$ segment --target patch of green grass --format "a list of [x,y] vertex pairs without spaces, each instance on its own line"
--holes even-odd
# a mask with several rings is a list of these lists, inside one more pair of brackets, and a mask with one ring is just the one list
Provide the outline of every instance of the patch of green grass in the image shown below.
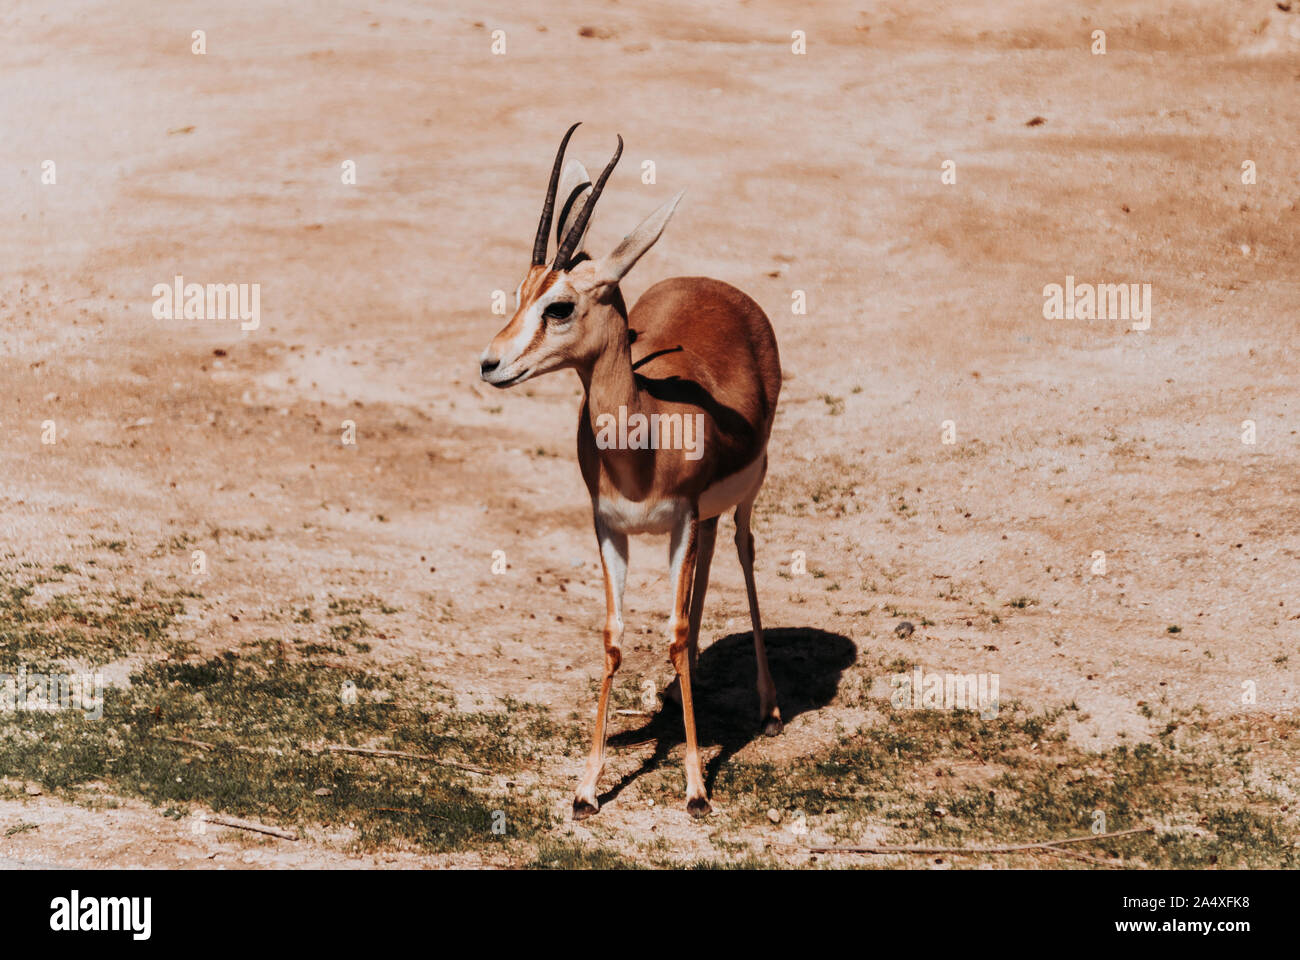
[[[346,669],[305,660],[267,659],[268,650],[259,645],[241,654],[230,653],[200,661],[153,663],[133,675],[129,689],[105,689],[102,721],[91,721],[73,711],[0,717],[0,770],[76,797],[76,789],[100,782],[119,795],[138,795],[160,807],[184,810],[192,804],[269,822],[356,828],[359,847],[369,849],[401,841],[436,851],[479,849],[539,832],[551,824],[544,804],[525,792],[495,786],[495,776],[477,776],[454,766],[332,753],[320,749],[329,744],[400,750],[483,768],[498,776],[516,771],[555,730],[544,710],[512,701],[493,711],[460,713],[447,693],[421,685],[414,674]],[[211,751],[167,741],[169,736],[215,744]]]
[[316,657],[330,655],[343,657],[349,654],[343,647],[332,644],[318,643],[306,643],[299,648],[299,652],[306,657]]
[[[1294,868],[1300,865],[1295,813],[1264,801],[1245,785],[1259,778],[1283,776],[1296,768],[1294,740],[1289,735],[1275,740],[1273,756],[1254,756],[1250,738],[1239,735],[1227,720],[1211,730],[1175,717],[1155,741],[1121,746],[1096,754],[1070,745],[1062,720],[1066,710],[1035,714],[1005,703],[997,716],[988,720],[968,711],[896,710],[812,756],[781,763],[733,760],[720,771],[715,794],[738,820],[760,826],[769,807],[790,813],[802,812],[811,827],[849,844],[855,840],[854,828],[863,823],[887,824],[893,833],[885,843],[972,846],[1087,835],[1101,814],[1108,832],[1153,824],[1158,832],[1089,843],[1086,852],[1102,858],[1121,857],[1130,865],[1169,868],[1221,866]],[[1300,733],[1300,722],[1287,722]]]
[[369,645],[361,642],[359,638],[369,635],[371,628],[370,624],[361,617],[351,617],[341,622],[329,625],[329,633],[332,640],[342,643],[349,643],[362,652],[369,652]]
[[[694,870],[758,870],[783,869],[785,865],[773,859],[760,857],[751,853],[738,858],[722,860],[714,859],[702,859],[690,862],[684,865],[685,869]],[[681,866],[676,863],[672,866]]]
[[[361,598],[332,598],[328,601],[326,617],[336,620],[328,625],[329,637],[338,644],[349,643],[357,652],[368,653],[372,646],[361,639],[374,633],[372,624],[361,615],[366,609],[386,616],[400,612],[400,608],[392,606],[378,597],[368,595]],[[295,616],[295,622],[305,623],[313,621],[311,608],[302,608]]]
[[138,595],[118,590],[57,593],[38,600],[37,585],[48,581],[32,574],[0,569],[0,667],[11,670],[19,666],[44,667],[73,659],[93,665],[105,664],[150,645],[166,645],[174,655],[183,652],[180,645],[169,638],[169,630],[184,608],[183,599],[198,595],[182,591],[164,593],[146,584]]
[[392,606],[376,596],[368,595],[360,598],[331,598],[327,604],[328,615],[335,617],[359,616],[368,609],[386,615],[390,615],[400,612],[400,608]]
[[587,845],[568,841],[544,840],[539,845],[533,861],[526,865],[532,869],[555,869],[564,870],[587,869],[605,870],[624,869],[639,869],[638,863],[607,847]]
[[[81,710],[0,712],[0,769],[15,782],[30,781],[73,802],[100,806],[116,797],[142,797],[173,816],[187,816],[194,806],[266,822],[350,831],[359,849],[417,846],[432,852],[502,849],[551,827],[547,800],[505,778],[525,772],[538,752],[564,752],[572,732],[554,723],[545,708],[509,699],[472,711],[458,709],[453,695],[421,677],[417,666],[381,665],[350,653],[351,663],[337,663],[338,647],[265,640],[206,659],[191,659],[169,631],[184,607],[182,595],[163,597],[153,591],[67,594],[37,600],[29,571],[21,574],[0,570],[0,664],[45,666],[71,656],[102,664],[129,652],[154,659],[132,673],[129,684],[104,688],[101,720]],[[435,762],[331,753],[328,744],[394,750],[435,758]],[[340,600],[331,612],[352,619],[356,607]]]

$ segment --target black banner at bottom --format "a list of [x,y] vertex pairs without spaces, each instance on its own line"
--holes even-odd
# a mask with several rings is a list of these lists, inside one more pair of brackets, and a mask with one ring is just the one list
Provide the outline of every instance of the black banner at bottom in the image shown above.
[[1282,931],[1289,876],[1281,872],[962,871],[644,872],[200,871],[10,871],[0,874],[6,945],[45,943],[84,947],[100,942],[130,947],[152,944],[214,948],[242,946],[333,949],[374,944],[374,937],[448,935],[498,947],[538,944],[572,945],[597,935],[601,944],[641,940],[649,924],[660,937],[673,938],[679,917],[729,939],[765,938],[774,931],[812,937],[873,937],[889,931],[935,948],[1010,942],[1028,936],[1052,936],[1051,942],[1086,944],[1127,940],[1184,946],[1194,939],[1229,951],[1258,933]]

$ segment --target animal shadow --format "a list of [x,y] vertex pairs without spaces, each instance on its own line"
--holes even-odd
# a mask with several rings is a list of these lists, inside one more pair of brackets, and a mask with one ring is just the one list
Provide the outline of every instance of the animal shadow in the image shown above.
[[[704,770],[706,786],[711,793],[721,767],[746,745],[762,736],[759,726],[755,663],[752,633],[729,634],[701,650],[692,686],[699,745],[702,751],[714,746],[721,747]],[[820,709],[834,700],[842,672],[856,661],[856,647],[850,638],[813,627],[765,629],[765,643],[783,720],[787,724],[804,712]],[[610,735],[608,744],[615,749],[655,741],[655,752],[598,799],[602,805],[617,796],[629,783],[661,766],[673,747],[685,742],[681,706],[666,698],[656,713],[642,727]]]

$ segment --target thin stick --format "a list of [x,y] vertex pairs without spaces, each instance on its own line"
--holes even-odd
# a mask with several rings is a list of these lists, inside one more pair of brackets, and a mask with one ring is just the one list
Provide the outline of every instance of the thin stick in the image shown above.
[[1019,844],[981,847],[951,847],[945,846],[933,847],[906,845],[888,845],[853,847],[837,847],[831,846],[806,848],[812,853],[858,853],[881,854],[906,853],[915,854],[947,854],[966,855],[1015,852],[1056,847],[1060,845],[1096,841],[1137,834],[1152,833],[1155,828],[1151,826],[1107,833]]
[[300,838],[296,832],[278,828],[251,821],[215,814],[208,814],[203,817],[204,821],[228,827],[266,834],[283,839],[296,841]]
[[1111,868],[1123,867],[1123,861],[1107,860],[1081,853],[1077,851],[1059,847],[1045,847],[1035,851],[1054,856],[1063,856]]
[[424,813],[410,808],[394,807],[375,807],[374,810],[385,812],[396,812],[432,818],[450,822],[450,818],[435,814],[429,813]]
[[[194,739],[160,735],[156,735],[158,739],[165,741],[193,747],[209,751],[217,749],[220,745]],[[268,752],[260,748],[239,744],[227,745],[234,750],[249,753],[263,753]]]
[[487,776],[490,772],[459,763],[431,756],[400,751],[364,748],[341,745],[327,745],[325,749],[333,753],[339,753],[419,761],[451,767],[479,775]]

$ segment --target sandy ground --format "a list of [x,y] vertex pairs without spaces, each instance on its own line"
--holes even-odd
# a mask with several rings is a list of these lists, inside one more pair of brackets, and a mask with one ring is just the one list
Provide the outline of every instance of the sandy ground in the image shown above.
[[[602,586],[572,439],[580,385],[565,373],[501,394],[477,382],[477,355],[504,320],[490,311],[494,290],[512,291],[525,268],[548,165],[563,127],[583,119],[571,153],[597,169],[621,132],[628,146],[592,225],[589,246],[606,248],[679,188],[688,192],[664,238],[624,283],[629,299],[667,275],[712,275],[749,291],[774,321],[786,376],[756,528],[764,619],[772,627],[813,627],[852,639],[860,657],[918,656],[932,669],[1000,673],[1003,697],[1039,706],[1074,701],[1092,718],[1072,735],[1089,747],[1148,733],[1138,702],[1279,713],[1297,707],[1300,561],[1300,428],[1294,348],[1300,328],[1300,219],[1294,131],[1300,129],[1300,11],[1257,0],[1165,4],[1104,0],[1082,15],[1051,2],[819,5],[566,2],[562,14],[518,4],[314,3],[271,14],[264,3],[18,2],[0,12],[0,184],[6,197],[0,282],[0,520],[4,551],[43,565],[67,562],[93,538],[127,540],[118,577],[190,587],[189,551],[155,549],[185,533],[208,552],[210,568],[184,629],[204,653],[281,631],[285,613],[306,596],[373,594],[402,609],[375,653],[420,659],[470,700],[506,695],[583,711],[599,664]],[[196,838],[141,804],[103,814],[38,796],[0,805],[0,820],[60,824],[4,840],[0,855],[23,864],[257,866],[264,846],[222,835]],[[664,542],[634,544],[629,603],[628,674],[666,680]],[[260,283],[262,322],[154,320],[152,288],[180,273],[189,281]],[[1116,320],[1044,320],[1043,288],[1076,281],[1152,284],[1151,329]],[[744,590],[724,522],[703,642],[747,629]],[[801,715],[782,738],[745,748],[776,757],[822,744],[838,719],[831,710]],[[270,862],[379,865],[306,844]],[[647,831],[650,815],[614,804],[600,818]],[[906,641],[892,632],[904,613],[919,624]],[[357,446],[340,444],[343,420],[356,422]],[[805,552],[809,575],[790,575],[793,552]],[[492,575],[492,551],[505,550],[510,570]],[[206,30],[206,55],[190,52],[194,29]],[[1106,55],[1089,52],[1095,29],[1106,31]],[[791,52],[791,31],[806,32],[807,54]],[[41,444],[44,421],[57,422],[57,444]],[[492,54],[492,30],[505,30],[506,54]],[[1257,683],[1258,704],[1241,705],[1246,680]],[[559,758],[552,773],[576,777],[578,764]],[[41,183],[44,160],[56,162],[57,184]],[[1257,443],[1242,443],[1242,421],[1256,422]],[[349,159],[358,183],[339,182]]]

